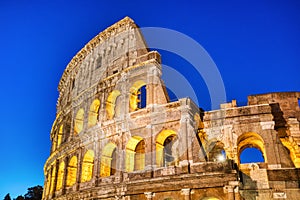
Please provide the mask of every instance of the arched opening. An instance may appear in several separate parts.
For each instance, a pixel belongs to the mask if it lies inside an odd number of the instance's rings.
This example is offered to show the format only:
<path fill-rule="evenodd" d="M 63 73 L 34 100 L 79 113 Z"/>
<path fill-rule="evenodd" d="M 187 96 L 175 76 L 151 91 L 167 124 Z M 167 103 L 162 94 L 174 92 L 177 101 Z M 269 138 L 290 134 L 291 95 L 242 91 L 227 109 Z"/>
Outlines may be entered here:
<path fill-rule="evenodd" d="M 143 140 L 139 142 L 136 147 L 135 152 L 134 171 L 135 169 L 135 171 L 139 170 L 143 170 L 145 166 L 145 144 L 144 140 Z"/>
<path fill-rule="evenodd" d="M 136 81 L 130 89 L 130 99 L 129 101 L 130 111 L 135 111 L 142 108 L 146 107 L 147 101 L 146 87 L 146 83 L 143 81 Z"/>
<path fill-rule="evenodd" d="M 173 145 L 176 140 L 176 132 L 172 130 L 164 130 L 158 134 L 156 141 L 156 163 L 158 167 L 173 165 L 175 160 Z"/>
<path fill-rule="evenodd" d="M 213 197 L 205 197 L 200 200 L 219 200 L 219 198 Z"/>
<path fill-rule="evenodd" d="M 240 162 L 241 164 L 250 163 L 255 163 L 264 162 L 264 158 L 262 152 L 258 149 L 254 147 L 248 147 L 244 149 L 243 149 L 240 155 Z"/>
<path fill-rule="evenodd" d="M 79 133 L 83 130 L 84 114 L 84 110 L 82 109 L 83 108 L 79 109 L 76 115 L 74 126 L 74 134 L 78 134 Z"/>
<path fill-rule="evenodd" d="M 63 132 L 63 125 L 61 125 L 58 132 L 57 139 L 57 148 L 59 148 L 62 142 Z"/>
<path fill-rule="evenodd" d="M 55 189 L 55 185 L 56 171 L 56 166 L 53 166 L 51 176 L 50 192 L 50 194 L 54 194 L 53 193 Z"/>
<path fill-rule="evenodd" d="M 67 186 L 71 186 L 75 184 L 76 183 L 77 167 L 77 158 L 78 157 L 74 156 L 70 159 L 67 170 L 67 175 L 66 184 Z"/>
<path fill-rule="evenodd" d="M 284 138 L 280 138 L 280 140 L 289 153 L 290 155 L 290 157 L 296 168 L 300 168 L 300 157 L 297 153 L 299 147 L 298 147 L 297 143 L 294 142 L 296 141 L 290 141 L 288 137 Z"/>
<path fill-rule="evenodd" d="M 64 177 L 65 163 L 62 161 L 60 164 L 58 169 L 57 180 L 56 190 L 60 190 L 62 187 Z"/>
<path fill-rule="evenodd" d="M 126 146 L 126 170 L 127 172 L 131 172 L 135 170 L 143 170 L 145 166 L 145 141 L 139 136 L 133 136 L 128 142 Z"/>
<path fill-rule="evenodd" d="M 110 175 L 115 175 L 116 171 L 117 171 L 116 168 L 117 167 L 116 164 L 116 148 L 115 148 L 112 154 L 112 157 L 110 171 Z"/>
<path fill-rule="evenodd" d="M 88 127 L 90 127 L 96 125 L 96 124 L 98 120 L 98 114 L 100 105 L 100 101 L 97 99 L 95 99 L 92 103 L 90 107 L 88 119 Z"/>
<path fill-rule="evenodd" d="M 146 97 L 147 99 L 146 94 L 146 85 L 145 85 L 140 88 L 139 89 L 137 93 L 138 95 L 137 99 L 139 100 L 137 100 L 138 104 L 138 109 L 145 108 L 146 106 Z"/>
<path fill-rule="evenodd" d="M 51 172 L 48 171 L 46 182 L 46 189 L 45 187 L 46 192 L 46 196 L 48 196 L 50 192 L 51 182 Z"/>
<path fill-rule="evenodd" d="M 247 133 L 245 133 L 238 137 L 237 143 L 238 147 L 237 149 L 238 153 L 238 163 L 242 163 L 241 160 L 241 155 L 244 150 L 246 150 L 247 151 L 242 154 L 246 153 L 245 155 L 247 156 L 249 161 L 245 161 L 248 162 L 253 161 L 257 161 L 261 160 L 261 156 L 263 158 L 264 162 L 268 162 L 267 161 L 265 150 L 264 142 L 261 136 L 256 133 L 250 132 Z M 246 152 L 248 152 L 249 150 L 250 154 Z M 243 158 L 245 158 L 244 156 L 243 154 Z M 244 163 L 245 163 L 244 159 L 243 162 Z M 252 156 L 251 154 L 252 152 Z"/>
<path fill-rule="evenodd" d="M 116 158 L 117 160 L 116 151 L 116 145 L 110 142 L 104 148 L 102 152 L 101 161 L 101 165 L 100 176 L 103 177 L 111 176 L 115 174 L 116 172 Z"/>
<path fill-rule="evenodd" d="M 116 109 L 116 103 L 117 99 L 120 95 L 121 94 L 119 90 L 113 90 L 109 95 L 106 102 L 106 110 L 108 118 L 108 119 L 112 119 L 114 116 L 119 114 Z"/>
<path fill-rule="evenodd" d="M 224 148 L 224 144 L 222 142 L 218 141 L 214 141 L 209 143 L 207 150 L 208 160 L 208 161 L 213 162 L 222 162 L 226 160 L 226 154 Z"/>
<path fill-rule="evenodd" d="M 94 152 L 92 150 L 88 150 L 85 154 L 83 158 L 82 166 L 81 181 L 82 182 L 86 182 L 91 180 L 92 178 L 93 173 L 94 159 Z"/>

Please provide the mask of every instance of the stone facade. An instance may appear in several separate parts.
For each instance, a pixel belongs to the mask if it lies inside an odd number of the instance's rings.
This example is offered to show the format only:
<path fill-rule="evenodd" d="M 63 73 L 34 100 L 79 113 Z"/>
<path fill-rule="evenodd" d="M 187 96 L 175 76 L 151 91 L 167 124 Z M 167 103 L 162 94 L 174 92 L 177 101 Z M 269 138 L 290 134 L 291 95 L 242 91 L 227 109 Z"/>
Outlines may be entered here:
<path fill-rule="evenodd" d="M 273 93 L 249 96 L 247 106 L 238 107 L 235 101 L 221 105 L 219 110 L 203 112 L 188 97 L 170 103 L 166 88 L 161 78 L 162 73 L 160 55 L 155 51 L 149 51 L 137 26 L 130 18 L 126 17 L 102 32 L 89 42 L 72 60 L 66 68 L 59 83 L 59 96 L 57 104 L 57 114 L 51 132 L 52 149 L 44 168 L 45 182 L 43 199 L 80 199 L 165 200 L 246 199 L 300 199 L 299 179 L 300 175 L 300 131 L 299 127 L 300 115 L 299 103 L 300 92 Z M 264 162 L 241 163 L 240 156 L 244 149 L 252 147 L 258 149 L 263 156 Z"/>

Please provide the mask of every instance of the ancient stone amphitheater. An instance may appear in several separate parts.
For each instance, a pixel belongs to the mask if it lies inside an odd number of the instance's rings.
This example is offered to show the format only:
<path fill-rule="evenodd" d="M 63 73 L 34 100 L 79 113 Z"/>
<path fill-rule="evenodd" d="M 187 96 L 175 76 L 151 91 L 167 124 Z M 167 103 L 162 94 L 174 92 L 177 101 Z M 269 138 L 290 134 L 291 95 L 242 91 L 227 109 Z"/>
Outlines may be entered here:
<path fill-rule="evenodd" d="M 52 149 L 44 167 L 45 179 L 43 199 L 62 199 L 75 200 L 79 199 L 168 200 L 194 200 L 282 199 L 300 199 L 300 147 L 300 132 L 299 127 L 300 113 L 299 104 L 300 92 L 273 93 L 249 96 L 247 106 L 238 107 L 235 101 L 221 105 L 219 110 L 202 112 L 190 98 L 184 98 L 170 102 L 166 88 L 161 78 L 162 72 L 160 54 L 155 51 L 149 51 L 139 29 L 132 19 L 126 17 L 103 31 L 82 48 L 71 61 L 66 68 L 59 83 L 59 97 L 57 103 L 57 114 L 51 132 Z M 245 163 L 241 162 L 241 154 L 248 149 L 255 149 L 261 154 L 262 160 Z"/>

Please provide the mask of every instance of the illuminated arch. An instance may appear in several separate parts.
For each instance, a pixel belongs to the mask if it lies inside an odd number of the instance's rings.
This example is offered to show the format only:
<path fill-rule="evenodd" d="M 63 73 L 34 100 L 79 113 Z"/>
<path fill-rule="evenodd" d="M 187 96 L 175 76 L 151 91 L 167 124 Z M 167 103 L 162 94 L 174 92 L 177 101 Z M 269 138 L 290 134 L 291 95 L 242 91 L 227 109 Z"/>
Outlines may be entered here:
<path fill-rule="evenodd" d="M 281 141 L 284 146 L 289 150 L 290 154 L 290 156 L 296 168 L 300 168 L 300 149 L 297 143 L 294 141 L 292 140 L 291 142 L 290 138 L 280 138 Z"/>
<path fill-rule="evenodd" d="M 219 200 L 219 198 L 213 197 L 205 197 L 200 200 Z"/>
<path fill-rule="evenodd" d="M 222 141 L 215 140 L 211 140 L 213 141 L 209 141 L 207 147 L 206 151 L 208 158 L 209 161 L 218 162 L 224 161 L 226 158 L 226 153 L 224 149 L 224 143 L 220 142 Z"/>
<path fill-rule="evenodd" d="M 57 176 L 57 181 L 56 190 L 60 190 L 62 187 L 64 176 L 65 165 L 64 161 L 62 161 L 59 166 Z"/>
<path fill-rule="evenodd" d="M 144 81 L 140 80 L 141 81 L 136 81 L 132 86 L 130 89 L 130 97 L 129 101 L 130 111 L 134 111 L 142 107 L 139 107 L 139 103 L 142 101 L 147 101 L 145 100 L 140 99 L 141 95 L 142 96 L 140 89 L 144 86 L 146 86 L 146 83 Z"/>
<path fill-rule="evenodd" d="M 74 156 L 70 159 L 67 170 L 67 175 L 66 184 L 67 186 L 71 186 L 75 184 L 76 183 L 77 171 L 77 158 L 78 157 Z"/>
<path fill-rule="evenodd" d="M 240 156 L 243 150 L 249 147 L 253 147 L 258 149 L 262 154 L 265 162 L 267 162 L 266 152 L 265 149 L 264 142 L 261 136 L 256 133 L 252 132 L 247 132 L 249 133 L 245 133 L 239 136 L 237 142 L 238 164 L 239 162 L 240 164 Z"/>
<path fill-rule="evenodd" d="M 61 125 L 58 132 L 57 139 L 57 148 L 59 148 L 59 146 L 60 146 L 62 142 L 63 132 L 63 125 Z"/>
<path fill-rule="evenodd" d="M 48 196 L 50 192 L 51 178 L 51 174 L 49 171 L 46 178 L 46 186 L 45 190 L 46 192 L 46 196 Z"/>
<path fill-rule="evenodd" d="M 90 150 L 88 150 L 85 154 L 83 158 L 82 166 L 81 181 L 82 182 L 86 182 L 91 180 L 93 175 L 94 158 L 94 151 Z"/>
<path fill-rule="evenodd" d="M 79 109 L 76 115 L 74 129 L 74 133 L 77 134 L 81 132 L 83 128 L 84 116 L 84 111 L 81 107 L 81 109 Z"/>
<path fill-rule="evenodd" d="M 51 177 L 50 190 L 50 194 L 54 194 L 53 193 L 55 189 L 55 184 L 56 172 L 56 168 L 55 163 L 52 169 Z"/>
<path fill-rule="evenodd" d="M 116 102 L 117 99 L 120 95 L 121 94 L 119 90 L 113 90 L 109 95 L 106 102 L 106 110 L 108 117 L 108 119 L 112 119 L 113 118 L 115 114 L 115 110 Z"/>
<path fill-rule="evenodd" d="M 169 163 L 173 161 L 174 157 L 174 156 L 172 153 L 172 147 L 173 143 L 176 138 L 176 132 L 172 130 L 162 130 L 158 135 L 156 139 L 156 164 L 158 167 L 165 166 Z"/>
<path fill-rule="evenodd" d="M 116 146 L 115 144 L 110 142 L 111 143 L 107 143 L 102 152 L 101 161 L 101 166 L 100 175 L 101 177 L 105 177 L 110 176 L 115 174 L 116 170 Z"/>
<path fill-rule="evenodd" d="M 95 99 L 92 103 L 90 107 L 88 119 L 88 127 L 90 127 L 96 125 L 98 118 L 98 113 L 100 105 L 100 101 L 97 99 Z"/>
<path fill-rule="evenodd" d="M 145 143 L 142 137 L 138 136 L 133 136 L 128 142 L 126 146 L 126 170 L 127 172 L 131 172 L 135 170 L 140 170 L 144 169 L 145 165 Z"/>

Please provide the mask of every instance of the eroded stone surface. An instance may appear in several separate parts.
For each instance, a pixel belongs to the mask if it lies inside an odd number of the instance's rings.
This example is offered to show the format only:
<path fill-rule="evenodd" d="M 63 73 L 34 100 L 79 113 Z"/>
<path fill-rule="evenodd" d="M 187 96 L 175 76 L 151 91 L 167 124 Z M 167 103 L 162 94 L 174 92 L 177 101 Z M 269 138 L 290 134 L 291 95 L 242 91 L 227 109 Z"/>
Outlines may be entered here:
<path fill-rule="evenodd" d="M 299 181 L 300 153 L 300 131 L 299 127 L 300 115 L 299 104 L 300 92 L 273 93 L 249 96 L 247 106 L 238 107 L 236 101 L 220 105 L 220 110 L 202 112 L 188 97 L 171 103 L 161 76 L 160 54 L 154 51 L 149 52 L 141 34 L 132 20 L 128 16 L 102 32 L 89 42 L 72 60 L 63 73 L 59 86 L 59 96 L 57 104 L 57 115 L 51 131 L 52 150 L 44 168 L 45 184 L 43 199 L 101 199 L 144 200 L 148 199 L 159 200 L 176 199 L 180 200 L 197 199 L 300 199 Z M 247 147 L 256 147 L 262 154 L 265 162 L 245 164 L 240 162 L 240 155 Z"/>

